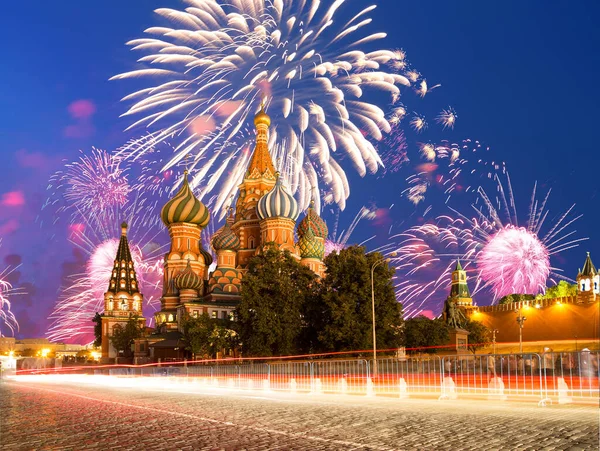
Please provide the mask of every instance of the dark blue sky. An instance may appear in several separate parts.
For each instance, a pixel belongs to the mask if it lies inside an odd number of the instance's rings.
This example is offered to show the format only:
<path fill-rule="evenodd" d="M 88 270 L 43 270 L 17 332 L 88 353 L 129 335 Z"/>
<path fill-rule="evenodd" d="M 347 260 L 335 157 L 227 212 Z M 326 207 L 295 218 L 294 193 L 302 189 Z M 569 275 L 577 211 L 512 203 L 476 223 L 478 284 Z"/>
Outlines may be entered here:
<path fill-rule="evenodd" d="M 560 213 L 576 201 L 577 211 L 585 216 L 576 223 L 577 235 L 593 238 L 575 251 L 566 252 L 560 263 L 572 277 L 589 249 L 600 262 L 600 247 L 595 237 L 600 222 L 597 168 L 596 131 L 599 121 L 600 88 L 596 81 L 600 63 L 598 48 L 600 34 L 594 20 L 600 13 L 598 2 L 506 1 L 412 2 L 390 0 L 377 2 L 379 6 L 372 14 L 375 29 L 389 33 L 384 47 L 405 49 L 410 62 L 431 82 L 443 85 L 424 99 L 424 109 L 453 106 L 459 116 L 456 128 L 444 136 L 456 140 L 468 138 L 483 140 L 508 166 L 521 211 L 525 212 L 534 180 L 553 191 L 550 204 L 551 213 Z M 94 146 L 110 150 L 122 144 L 129 137 L 121 132 L 129 123 L 118 118 L 125 108 L 118 100 L 129 92 L 130 85 L 107 81 L 113 75 L 131 69 L 136 58 L 124 43 L 140 36 L 145 28 L 158 24 L 152 10 L 164 6 L 178 7 L 179 2 L 170 0 L 106 0 L 102 2 L 11 2 L 4 4 L 0 41 L 5 43 L 0 85 L 0 165 L 4 170 L 0 185 L 0 235 L 3 239 L 0 257 L 23 263 L 13 281 L 26 284 L 30 294 L 13 300 L 22 326 L 21 335 L 42 335 L 47 325 L 44 320 L 55 302 L 62 272 L 61 265 L 73 257 L 64 229 L 36 222 L 50 174 L 60 168 L 62 158 L 74 159 L 78 150 Z M 381 206 L 396 202 L 403 187 L 400 178 L 373 183 L 374 178 L 354 184 L 349 211 L 374 197 Z M 96 109 L 77 119 L 67 107 L 79 99 L 89 100 Z M 357 239 L 371 231 L 357 229 Z"/>

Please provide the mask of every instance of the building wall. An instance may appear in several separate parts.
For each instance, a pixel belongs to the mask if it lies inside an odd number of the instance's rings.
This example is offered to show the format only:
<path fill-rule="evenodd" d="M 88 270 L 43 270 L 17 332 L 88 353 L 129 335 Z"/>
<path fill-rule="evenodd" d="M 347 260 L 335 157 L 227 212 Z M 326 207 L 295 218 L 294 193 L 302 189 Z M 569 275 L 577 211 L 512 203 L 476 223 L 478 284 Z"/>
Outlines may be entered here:
<path fill-rule="evenodd" d="M 576 338 L 581 341 L 586 340 L 600 340 L 600 302 L 578 303 L 576 297 L 569 297 L 550 300 L 523 302 L 494 306 L 473 308 L 468 310 L 470 318 L 481 322 L 491 329 L 497 329 L 496 338 L 497 343 L 510 343 L 519 342 L 519 326 L 516 320 L 517 316 L 515 309 L 520 310 L 522 315 L 526 317 L 523 329 L 523 341 L 533 341 L 572 340 Z"/>

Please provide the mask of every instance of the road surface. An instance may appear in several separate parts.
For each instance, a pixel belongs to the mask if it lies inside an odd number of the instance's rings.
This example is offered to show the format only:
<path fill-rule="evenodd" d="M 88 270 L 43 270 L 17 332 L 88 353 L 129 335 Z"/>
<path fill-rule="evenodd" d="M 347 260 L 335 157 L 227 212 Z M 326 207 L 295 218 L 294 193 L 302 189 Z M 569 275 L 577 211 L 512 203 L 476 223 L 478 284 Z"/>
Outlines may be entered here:
<path fill-rule="evenodd" d="M 260 392 L 234 392 L 207 389 L 192 391 L 184 386 L 173 389 L 124 388 L 93 385 L 78 386 L 62 383 L 16 382 L 3 380 L 0 384 L 0 450 L 8 450 L 222 450 L 364 450 L 460 450 L 583 450 L 598 449 L 599 414 L 597 407 L 572 405 L 539 407 L 535 404 L 456 400 L 369 398 L 360 396 L 264 394 Z"/>

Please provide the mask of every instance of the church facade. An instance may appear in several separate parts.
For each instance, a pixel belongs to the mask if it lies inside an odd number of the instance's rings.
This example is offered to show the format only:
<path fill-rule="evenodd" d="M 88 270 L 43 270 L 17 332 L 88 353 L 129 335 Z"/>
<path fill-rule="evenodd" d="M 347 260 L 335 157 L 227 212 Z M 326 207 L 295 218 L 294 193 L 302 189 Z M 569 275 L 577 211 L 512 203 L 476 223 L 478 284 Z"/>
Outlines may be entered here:
<path fill-rule="evenodd" d="M 143 358 L 151 357 L 176 358 L 181 355 L 180 342 L 177 338 L 184 316 L 197 317 L 204 314 L 216 319 L 232 319 L 239 301 L 244 276 L 249 260 L 267 245 L 273 245 L 283 251 L 288 251 L 302 264 L 307 266 L 320 277 L 324 274 L 325 239 L 328 233 L 327 225 L 311 204 L 301 221 L 297 222 L 301 212 L 295 199 L 288 190 L 273 163 L 268 147 L 268 132 L 271 120 L 261 107 L 261 111 L 255 116 L 256 144 L 242 182 L 239 186 L 235 209 L 231 209 L 223 227 L 213 234 L 211 245 L 216 255 L 216 268 L 209 272 L 213 259 L 211 253 L 202 247 L 202 234 L 210 219 L 210 211 L 194 194 L 189 184 L 186 170 L 178 191 L 161 209 L 161 219 L 169 231 L 170 248 L 164 259 L 164 276 L 160 310 L 154 314 L 157 334 L 136 341 L 136 357 Z M 124 310 L 119 315 L 127 318 L 134 310 Z M 128 292 L 133 309 L 136 294 Z"/>

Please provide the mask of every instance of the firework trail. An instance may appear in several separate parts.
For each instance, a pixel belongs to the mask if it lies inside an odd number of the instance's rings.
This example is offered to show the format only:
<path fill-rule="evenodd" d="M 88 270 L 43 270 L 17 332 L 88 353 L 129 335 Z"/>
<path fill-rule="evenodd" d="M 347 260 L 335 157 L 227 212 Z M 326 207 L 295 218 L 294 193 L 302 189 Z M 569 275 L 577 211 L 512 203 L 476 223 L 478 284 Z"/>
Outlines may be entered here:
<path fill-rule="evenodd" d="M 363 206 L 354 217 L 348 226 L 338 233 L 340 217 L 340 211 L 338 208 L 334 213 L 334 218 L 332 230 L 329 236 L 325 241 L 325 256 L 335 251 L 338 252 L 354 243 L 349 242 L 354 231 L 362 220 L 372 220 L 376 218 L 377 208 L 374 204 L 369 206 Z M 376 237 L 374 235 L 357 244 L 362 245 Z"/>
<path fill-rule="evenodd" d="M 392 243 L 380 249 L 388 254 L 395 251 L 397 255 L 393 260 L 398 272 L 397 296 L 404 306 L 407 317 L 415 316 L 425 309 L 439 312 L 449 292 L 450 275 L 457 258 L 461 260 L 468 275 L 471 291 L 484 303 L 493 302 L 508 294 L 517 293 L 535 294 L 544 292 L 546 286 L 561 279 L 571 280 L 562 274 L 562 269 L 552 266 L 551 257 L 574 247 L 587 238 L 576 238 L 572 226 L 582 215 L 574 215 L 574 204 L 563 213 L 551 220 L 547 206 L 550 190 L 542 197 L 538 197 L 537 184 L 534 188 L 526 219 L 519 218 L 508 172 L 504 165 L 493 165 L 501 167 L 498 172 L 487 172 L 490 166 L 482 163 L 483 176 L 491 181 L 493 188 L 488 191 L 482 186 L 468 186 L 456 192 L 471 193 L 476 196 L 472 206 L 473 213 L 466 214 L 450 207 L 450 214 L 438 216 L 421 225 L 414 226 L 402 233 L 392 236 Z M 458 175 L 448 177 L 446 189 L 457 186 Z M 433 208 L 427 207 L 427 213 L 433 212 Z"/>
<path fill-rule="evenodd" d="M 19 328 L 18 322 L 11 310 L 11 303 L 10 298 L 15 295 L 23 294 L 22 290 L 18 288 L 14 288 L 12 284 L 7 279 L 10 274 L 18 268 L 16 267 L 7 267 L 0 270 L 0 337 L 9 336 L 14 336 L 14 334 Z M 0 238 L 0 247 L 3 241 Z"/>
<path fill-rule="evenodd" d="M 214 208 L 216 213 L 225 208 L 240 183 L 247 163 L 244 152 L 252 148 L 254 139 L 252 120 L 264 96 L 267 112 L 273 119 L 269 144 L 272 151 L 280 153 L 281 165 L 293 163 L 287 181 L 293 192 L 297 192 L 302 208 L 308 206 L 312 189 L 316 188 L 343 209 L 349 193 L 349 184 L 341 160 L 347 159 L 359 174 L 375 173 L 382 162 L 371 140 L 381 140 L 384 134 L 390 132 L 390 123 L 381 107 L 367 100 L 371 91 L 384 91 L 393 103 L 399 100 L 401 86 L 407 87 L 421 79 L 419 72 L 408 68 L 403 51 L 377 50 L 366 52 L 360 49 L 385 37 L 385 33 L 364 31 L 372 20 L 367 16 L 376 6 L 369 6 L 358 12 L 346 23 L 337 21 L 337 13 L 344 1 L 337 1 L 329 6 L 316 0 L 296 1 L 235 0 L 228 2 L 190 0 L 185 10 L 161 8 L 155 12 L 172 25 L 148 28 L 146 37 L 128 42 L 132 49 L 143 52 L 140 69 L 118 75 L 112 79 L 142 78 L 150 81 L 149 86 L 124 97 L 131 105 L 125 115 L 138 118 L 129 128 L 147 127 L 149 136 L 131 146 L 136 158 L 165 140 L 177 142 L 174 153 L 164 162 L 163 171 L 175 167 L 190 153 L 195 173 L 192 183 L 195 187 L 200 180 L 208 187 L 201 195 L 213 192 L 216 196 Z M 391 117 L 396 121 L 401 115 L 399 106 Z"/>
<path fill-rule="evenodd" d="M 49 318 L 52 322 L 47 334 L 48 338 L 53 341 L 62 341 L 71 343 L 88 344 L 94 340 L 94 325 L 92 319 L 96 312 L 104 311 L 104 294 L 107 290 L 119 243 L 118 223 L 110 224 L 102 224 L 96 218 L 85 224 L 78 224 L 72 228 L 73 232 L 70 240 L 75 246 L 83 251 L 86 257 L 85 269 L 80 273 L 68 277 L 66 283 L 61 289 L 58 302 Z M 144 296 L 143 312 L 145 317 L 152 321 L 154 312 L 160 308 L 159 300 L 162 292 L 163 257 L 166 247 L 158 244 L 157 235 L 138 227 L 131 226 L 128 239 L 141 292 Z"/>
<path fill-rule="evenodd" d="M 382 145 L 379 146 L 381 159 L 382 159 L 384 166 L 381 171 L 381 175 L 384 176 L 389 173 L 390 174 L 398 172 L 403 166 L 409 162 L 407 151 L 408 147 L 404 132 L 396 125 L 392 125 L 392 133 L 388 134 L 382 141 Z"/>

